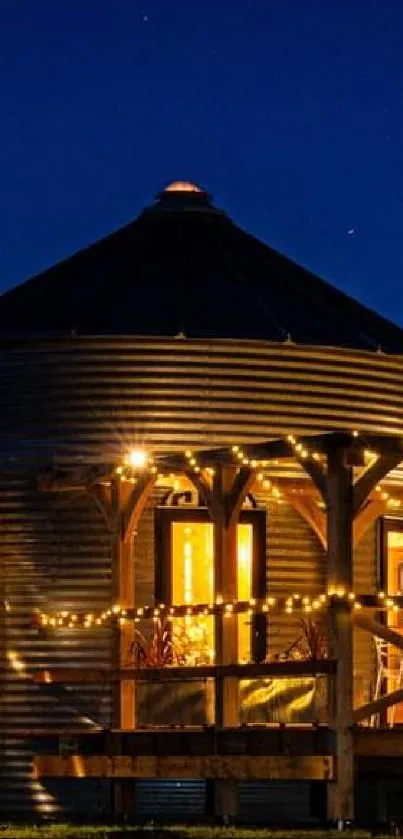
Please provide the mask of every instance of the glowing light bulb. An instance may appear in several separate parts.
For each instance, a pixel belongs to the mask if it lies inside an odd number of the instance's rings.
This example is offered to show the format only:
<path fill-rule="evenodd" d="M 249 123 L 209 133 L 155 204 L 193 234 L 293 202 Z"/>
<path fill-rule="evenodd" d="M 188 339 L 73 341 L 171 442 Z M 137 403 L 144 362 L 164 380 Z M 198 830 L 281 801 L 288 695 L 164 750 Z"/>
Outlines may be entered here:
<path fill-rule="evenodd" d="M 131 450 L 128 454 L 128 463 L 134 468 L 144 468 L 147 464 L 148 459 L 147 454 L 143 449 L 136 448 Z"/>

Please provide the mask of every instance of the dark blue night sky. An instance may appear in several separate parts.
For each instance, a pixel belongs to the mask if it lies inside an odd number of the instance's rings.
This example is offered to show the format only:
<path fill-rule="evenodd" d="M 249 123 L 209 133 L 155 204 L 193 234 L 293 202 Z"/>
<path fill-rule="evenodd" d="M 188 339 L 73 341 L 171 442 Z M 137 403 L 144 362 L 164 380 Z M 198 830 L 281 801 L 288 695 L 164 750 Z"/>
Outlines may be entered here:
<path fill-rule="evenodd" d="M 176 178 L 194 180 L 208 189 L 234 220 L 272 245 L 393 319 L 403 323 L 403 252 L 402 248 L 403 196 L 403 0 L 65 0 L 0 0 L 1 132 L 0 289 L 8 288 L 132 219 L 165 183 Z"/>

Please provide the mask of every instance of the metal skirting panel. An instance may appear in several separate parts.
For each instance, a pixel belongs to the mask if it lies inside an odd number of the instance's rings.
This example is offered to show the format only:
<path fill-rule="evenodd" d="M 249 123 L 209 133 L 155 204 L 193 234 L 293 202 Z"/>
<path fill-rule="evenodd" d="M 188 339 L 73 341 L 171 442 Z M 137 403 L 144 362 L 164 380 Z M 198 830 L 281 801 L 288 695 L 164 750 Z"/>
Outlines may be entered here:
<path fill-rule="evenodd" d="M 394 821 L 397 825 L 401 825 L 403 818 L 403 807 L 402 784 L 401 778 L 362 778 L 358 777 L 356 784 L 355 797 L 356 822 L 369 825 L 379 824 L 390 825 Z M 397 836 L 400 831 L 396 830 Z"/>
<path fill-rule="evenodd" d="M 240 783 L 238 787 L 238 822 L 246 824 L 266 824 L 304 823 L 312 820 L 311 809 L 311 784 L 302 782 L 294 783 L 270 782 L 252 782 Z"/>
<path fill-rule="evenodd" d="M 111 700 L 108 686 L 37 684 L 31 678 L 33 671 L 62 667 L 108 667 L 110 663 L 110 629 L 101 629 L 88 632 L 84 630 L 39 629 L 35 612 L 69 609 L 93 610 L 106 607 L 110 602 L 110 541 L 101 513 L 86 494 L 69 497 L 37 492 L 35 475 L 22 474 L 17 468 L 3 468 L 0 478 L 0 519 L 1 523 L 0 564 L 5 610 L 1 639 L 0 746 L 2 781 L 0 785 L 0 812 L 41 816 L 59 812 L 61 803 L 32 779 L 32 752 L 29 739 L 44 730 L 69 728 L 89 730 L 110 724 Z"/>
<path fill-rule="evenodd" d="M 99 338 L 72 337 L 62 339 L 3 343 L 0 358 L 1 395 L 0 438 L 4 450 L 17 447 L 21 454 L 45 452 L 49 455 L 84 460 L 117 460 L 126 442 L 142 439 L 156 451 L 259 441 L 289 433 L 305 434 L 355 428 L 368 432 L 395 433 L 403 427 L 403 361 L 401 357 L 377 353 L 250 341 Z"/>
<path fill-rule="evenodd" d="M 206 782 L 199 780 L 146 780 L 133 783 L 134 792 L 132 813 L 140 821 L 149 820 L 158 821 L 203 821 L 206 817 Z"/>

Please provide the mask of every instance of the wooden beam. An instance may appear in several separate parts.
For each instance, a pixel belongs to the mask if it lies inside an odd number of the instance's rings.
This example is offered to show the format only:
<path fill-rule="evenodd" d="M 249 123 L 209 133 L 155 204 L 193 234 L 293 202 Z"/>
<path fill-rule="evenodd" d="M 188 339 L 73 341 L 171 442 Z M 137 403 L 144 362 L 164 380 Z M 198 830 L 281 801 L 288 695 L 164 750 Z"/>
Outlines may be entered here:
<path fill-rule="evenodd" d="M 400 759 L 400 767 L 403 754 L 403 732 L 400 727 L 386 728 L 356 727 L 354 731 L 354 742 L 355 758 L 369 757 L 374 763 L 374 769 L 376 772 L 376 758 L 385 758 Z"/>
<path fill-rule="evenodd" d="M 317 501 L 321 501 L 321 495 L 314 483 L 306 478 L 301 477 L 289 478 L 280 475 L 274 479 L 276 484 L 283 494 L 292 495 L 297 495 L 301 497 L 308 497 Z M 383 485 L 395 498 L 403 503 L 403 493 L 400 485 L 392 485 L 388 482 Z M 373 488 L 368 497 L 369 500 L 380 501 L 380 494 Z M 252 492 L 262 491 L 262 483 L 256 480 L 252 487 Z M 399 510 L 396 514 L 399 515 Z"/>
<path fill-rule="evenodd" d="M 129 485 L 124 485 L 117 476 L 111 486 L 111 498 L 112 514 L 115 525 L 112 541 L 112 598 L 125 608 L 134 607 L 134 568 L 132 544 L 123 540 L 123 528 L 122 523 Z M 125 729 L 132 729 L 135 724 L 135 685 L 134 681 L 123 680 L 115 684 L 112 713 L 114 726 Z M 129 664 L 133 638 L 133 624 L 128 622 L 122 626 L 116 616 L 113 632 L 113 664 L 116 669 L 122 669 Z"/>
<path fill-rule="evenodd" d="M 246 496 L 255 482 L 255 478 L 254 471 L 248 467 L 241 467 L 239 471 L 234 478 L 231 486 L 227 493 L 226 502 L 227 524 L 228 528 L 234 521 L 237 522 Z"/>
<path fill-rule="evenodd" d="M 117 474 L 111 484 L 110 493 L 110 503 L 112 526 L 112 595 L 114 600 L 127 610 L 133 609 L 135 604 L 135 592 L 133 538 L 137 524 L 142 512 L 154 489 L 156 476 L 147 474 L 134 485 L 130 482 L 125 482 Z M 117 728 L 132 730 L 135 726 L 135 680 L 123 678 L 115 684 L 115 693 L 113 705 L 113 722 Z M 133 623 L 129 621 L 121 621 L 117 615 L 114 630 L 114 647 L 113 656 L 115 669 L 122 670 L 130 665 L 133 640 Z"/>
<path fill-rule="evenodd" d="M 352 616 L 352 623 L 359 628 L 370 633 L 372 635 L 381 638 L 399 649 L 403 650 L 403 636 L 386 625 L 379 622 L 368 615 L 364 615 L 361 611 L 355 611 Z"/>
<path fill-rule="evenodd" d="M 138 483 L 130 493 L 122 514 L 122 539 L 124 543 L 128 543 L 133 537 L 139 520 L 144 509 L 154 490 L 156 479 L 154 475 L 148 475 L 140 479 Z"/>
<path fill-rule="evenodd" d="M 37 478 L 37 486 L 39 491 L 44 492 L 55 492 L 59 493 L 68 492 L 86 491 L 95 484 L 109 482 L 113 476 L 113 471 L 110 465 L 104 464 L 97 466 L 76 466 L 70 469 L 54 468 L 39 474 Z"/>
<path fill-rule="evenodd" d="M 91 497 L 103 516 L 108 529 L 113 530 L 113 512 L 111 500 L 111 494 L 110 487 L 103 484 L 94 484 L 88 488 L 88 492 Z"/>
<path fill-rule="evenodd" d="M 351 607 L 349 603 L 334 599 L 330 601 L 329 616 L 329 655 L 337 661 L 337 670 L 329 691 L 329 725 L 334 729 L 336 737 L 336 753 L 337 775 L 335 781 L 328 788 L 328 818 L 333 822 L 352 820 L 354 816 L 354 757 L 352 731 L 353 693 L 353 659 L 352 626 L 350 617 Z M 352 589 L 353 573 L 352 540 L 353 500 L 352 467 L 348 465 L 345 449 L 337 449 L 328 454 L 327 491 L 328 585 L 335 588 L 341 587 L 347 591 Z"/>
<path fill-rule="evenodd" d="M 181 755 L 169 756 L 165 755 L 149 756 L 104 756 L 72 754 L 67 756 L 36 756 L 34 759 L 33 778 L 66 777 L 80 777 L 126 779 L 154 778 L 175 779 L 226 779 L 230 781 L 241 781 L 254 779 L 269 780 L 305 780 L 318 781 L 331 780 L 334 775 L 333 758 L 329 755 L 292 756 L 282 755 L 217 755 L 197 756 Z"/>
<path fill-rule="evenodd" d="M 215 598 L 222 597 L 224 601 L 236 600 L 238 596 L 238 561 L 237 524 L 244 499 L 254 480 L 253 469 L 228 466 L 218 466 L 213 477 L 210 513 L 214 523 L 214 574 Z M 221 676 L 219 669 L 215 677 L 215 725 L 229 727 L 237 726 L 240 721 L 240 687 L 238 678 L 223 669 Z M 215 659 L 218 666 L 234 665 L 238 663 L 238 616 L 233 613 L 225 615 L 221 612 L 215 617 Z M 214 804 L 216 815 L 221 818 L 234 818 L 237 811 L 237 791 L 235 785 L 222 779 L 217 779 L 214 791 Z"/>
<path fill-rule="evenodd" d="M 354 724 L 358 723 L 364 719 L 371 717 L 403 701 L 403 689 L 399 689 L 382 696 L 378 699 L 370 702 L 354 710 L 353 715 L 353 720 Z"/>
<path fill-rule="evenodd" d="M 246 679 L 269 678 L 282 678 L 302 676 L 330 675 L 336 672 L 336 662 L 330 659 L 277 661 L 245 664 L 210 665 L 155 668 L 150 667 L 117 669 L 85 668 L 58 668 L 53 670 L 37 671 L 32 674 L 33 682 L 50 682 L 71 684 L 80 683 L 112 683 L 124 680 L 168 682 L 172 682 L 213 678 L 235 678 L 241 680 Z"/>
<path fill-rule="evenodd" d="M 402 453 L 396 455 L 384 454 L 380 454 L 374 463 L 367 469 L 363 473 L 355 483 L 353 491 L 353 512 L 355 516 L 367 499 L 371 492 L 380 481 L 386 477 L 388 473 L 397 467 L 400 463 L 402 459 Z"/>
<path fill-rule="evenodd" d="M 216 500 L 209 480 L 207 480 L 206 476 L 199 473 L 196 473 L 190 469 L 185 467 L 183 471 L 186 477 L 204 500 L 213 518 L 213 510 L 215 510 Z"/>
<path fill-rule="evenodd" d="M 287 501 L 309 525 L 318 538 L 323 548 L 327 550 L 326 514 L 320 509 L 312 496 L 286 490 L 282 490 L 283 496 Z M 379 500 L 379 496 L 377 493 L 374 500 L 370 500 L 367 505 L 361 508 L 357 513 L 353 522 L 353 547 L 355 547 L 374 521 L 387 512 L 387 500 Z"/>

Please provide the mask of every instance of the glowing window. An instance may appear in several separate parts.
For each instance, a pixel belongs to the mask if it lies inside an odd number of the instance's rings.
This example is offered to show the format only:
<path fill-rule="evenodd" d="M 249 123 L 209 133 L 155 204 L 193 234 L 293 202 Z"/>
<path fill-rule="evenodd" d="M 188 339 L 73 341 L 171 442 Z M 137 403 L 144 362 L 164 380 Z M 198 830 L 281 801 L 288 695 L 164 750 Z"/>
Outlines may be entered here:
<path fill-rule="evenodd" d="M 172 554 L 171 573 L 172 601 L 176 604 L 208 604 L 214 601 L 214 527 L 210 522 L 174 522 L 172 524 Z M 212 663 L 214 659 L 214 618 L 210 616 L 187 616 L 182 619 L 177 617 L 174 622 L 174 645 L 179 655 L 183 655 L 188 665 Z"/>
<path fill-rule="evenodd" d="M 155 520 L 156 560 L 155 594 L 157 602 L 179 605 L 212 604 L 215 598 L 214 563 L 214 527 L 205 508 L 197 507 L 166 506 L 157 508 Z M 242 509 L 237 531 L 237 600 L 266 597 L 266 515 L 264 510 Z M 188 615 L 182 618 L 174 618 L 173 631 L 176 648 L 187 664 L 201 664 L 214 662 L 214 615 Z M 238 658 L 240 662 L 265 660 L 266 652 L 266 614 L 251 615 L 245 612 L 238 615 Z"/>
<path fill-rule="evenodd" d="M 250 524 L 244 524 L 240 523 L 237 528 L 237 592 L 238 600 L 243 601 L 251 600 L 252 595 L 253 542 L 253 526 Z M 251 660 L 251 617 L 246 613 L 238 615 L 238 658 L 239 662 L 246 662 Z"/>

